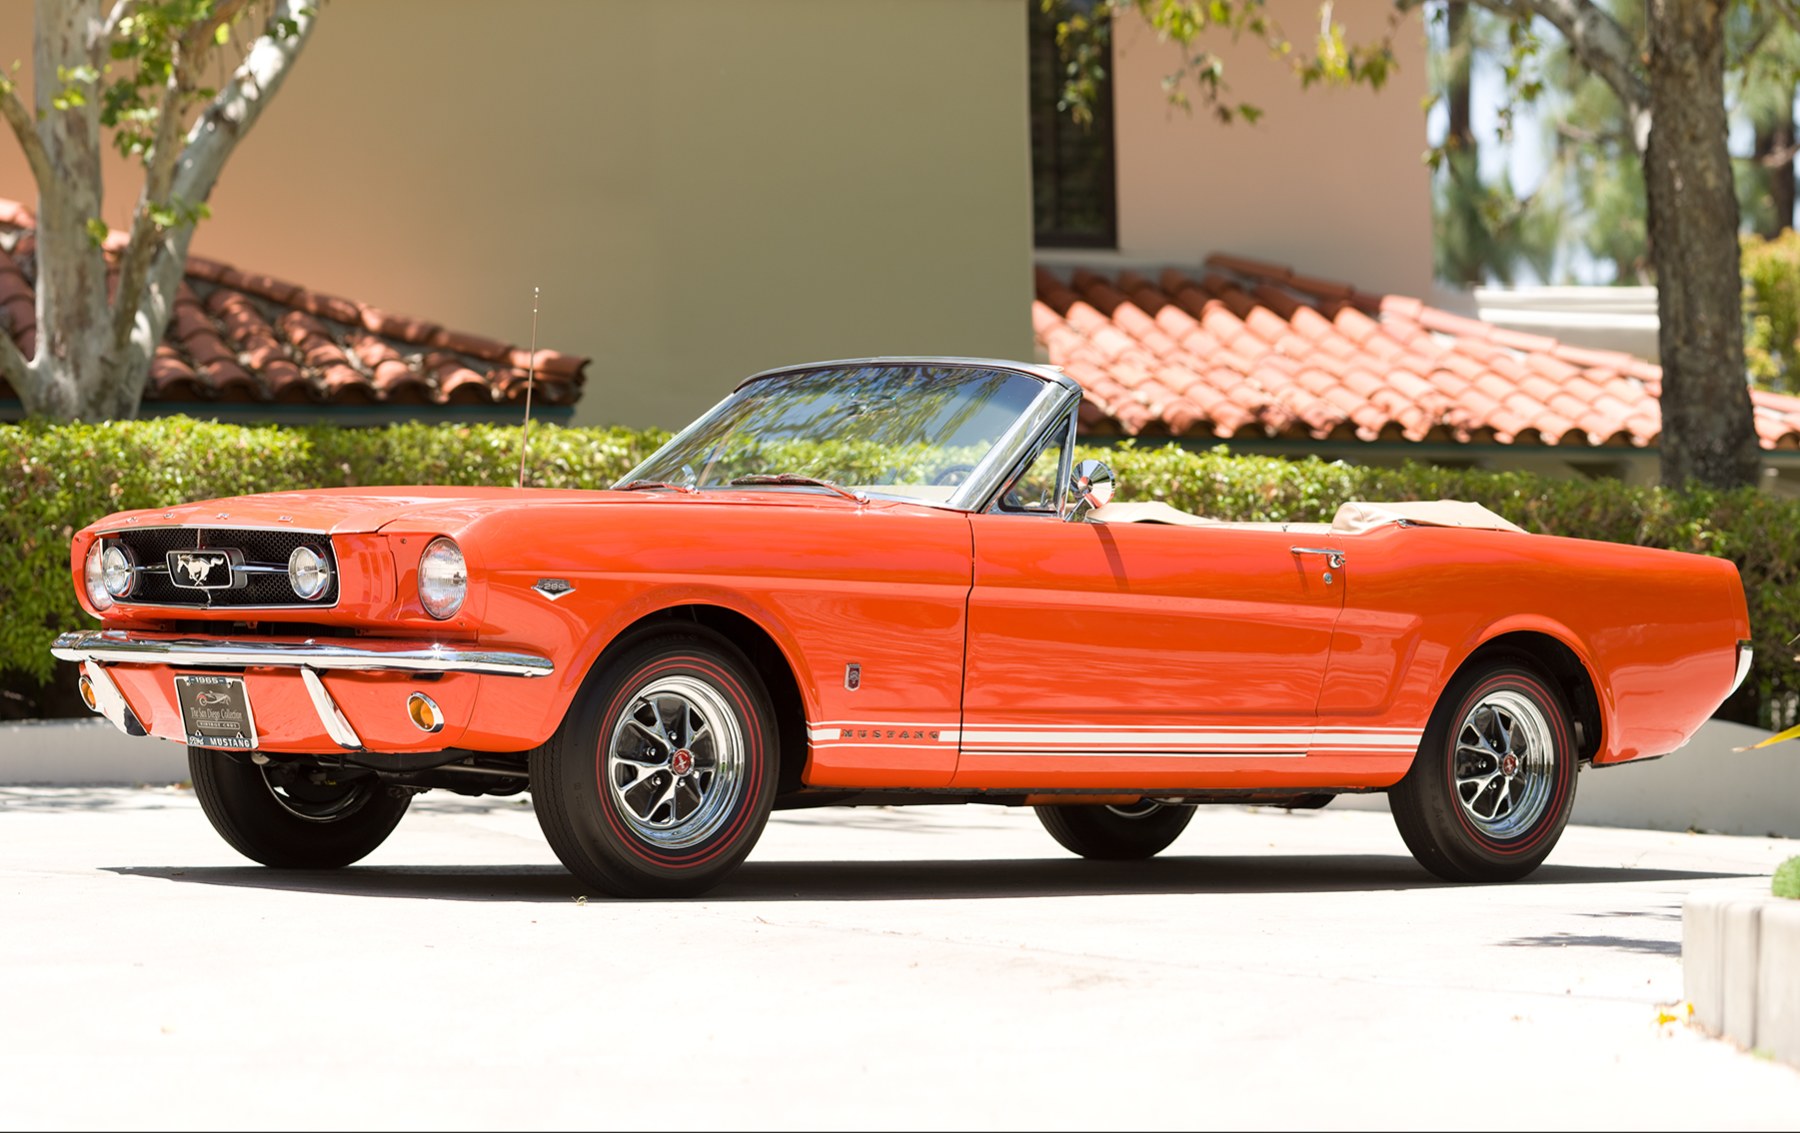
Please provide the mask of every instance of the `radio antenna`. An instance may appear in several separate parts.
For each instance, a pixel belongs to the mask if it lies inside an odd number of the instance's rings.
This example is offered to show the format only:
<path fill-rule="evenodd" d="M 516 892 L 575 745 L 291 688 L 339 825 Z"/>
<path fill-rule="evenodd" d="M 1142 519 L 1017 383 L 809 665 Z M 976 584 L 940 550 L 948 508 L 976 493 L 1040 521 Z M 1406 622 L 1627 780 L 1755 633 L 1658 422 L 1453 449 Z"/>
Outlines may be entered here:
<path fill-rule="evenodd" d="M 536 340 L 540 289 L 534 285 L 531 342 L 528 369 L 528 381 L 526 394 L 517 487 L 521 489 L 525 486 L 526 459 L 528 450 L 532 393 L 535 379 L 535 368 Z"/>

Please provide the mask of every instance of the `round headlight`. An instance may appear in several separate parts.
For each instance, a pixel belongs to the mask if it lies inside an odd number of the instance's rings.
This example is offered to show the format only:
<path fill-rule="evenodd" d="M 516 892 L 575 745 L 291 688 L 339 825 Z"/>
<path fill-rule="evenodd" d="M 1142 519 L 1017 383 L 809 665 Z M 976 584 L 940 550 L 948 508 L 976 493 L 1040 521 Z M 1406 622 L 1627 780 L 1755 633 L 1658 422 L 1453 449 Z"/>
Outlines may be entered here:
<path fill-rule="evenodd" d="M 114 605 L 114 598 L 108 591 L 104 583 L 104 570 L 102 562 L 104 546 L 102 541 L 96 540 L 89 548 L 84 565 L 84 576 L 86 593 L 90 604 L 96 611 L 103 611 Z"/>
<path fill-rule="evenodd" d="M 132 592 L 135 582 L 135 559 L 129 549 L 118 543 L 106 543 L 100 555 L 101 578 L 104 589 L 115 599 L 124 598 Z"/>
<path fill-rule="evenodd" d="M 420 559 L 417 586 L 421 603 L 429 614 L 438 619 L 449 619 L 460 610 L 467 592 L 467 578 L 464 557 L 455 543 L 447 537 L 439 537 L 429 543 Z"/>
<path fill-rule="evenodd" d="M 303 545 L 293 549 L 288 562 L 287 573 L 290 584 L 295 594 L 308 601 L 316 600 L 324 594 L 330 585 L 332 574 L 330 566 L 324 556 L 313 547 Z"/>

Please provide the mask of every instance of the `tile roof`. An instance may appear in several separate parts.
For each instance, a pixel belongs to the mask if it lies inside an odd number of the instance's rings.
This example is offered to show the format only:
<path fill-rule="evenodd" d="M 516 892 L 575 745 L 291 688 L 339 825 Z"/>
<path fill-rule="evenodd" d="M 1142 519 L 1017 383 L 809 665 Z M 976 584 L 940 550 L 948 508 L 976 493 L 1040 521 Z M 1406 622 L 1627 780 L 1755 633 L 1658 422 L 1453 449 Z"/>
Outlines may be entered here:
<path fill-rule="evenodd" d="M 1156 437 L 1329 440 L 1641 448 L 1659 441 L 1661 367 L 1625 353 L 1582 348 L 1460 316 L 1403 296 L 1373 294 L 1246 258 L 1215 254 L 1198 280 L 1172 267 L 1153 279 L 1132 270 L 1112 276 L 1078 268 L 1068 278 L 1039 267 L 1032 318 L 1039 347 L 1086 389 L 1081 423 L 1088 433 Z M 1800 449 L 1800 398 L 1752 390 L 1756 430 L 1764 449 Z"/>
<path fill-rule="evenodd" d="M 532 356 L 526 349 L 398 315 L 196 256 L 190 257 L 164 341 L 152 360 L 144 396 L 145 408 L 203 410 L 216 403 L 265 403 L 273 405 L 394 407 L 394 416 L 405 416 L 409 406 L 505 408 L 523 400 Z M 35 352 L 35 218 L 23 204 L 0 198 L 0 328 L 8 331 L 28 358 Z M 571 407 L 581 395 L 587 359 L 548 350 L 537 351 L 534 406 Z M 123 249 L 125 234 L 114 232 L 105 243 L 110 254 Z M 0 399 L 17 399 L 17 393 L 0 378 Z"/>

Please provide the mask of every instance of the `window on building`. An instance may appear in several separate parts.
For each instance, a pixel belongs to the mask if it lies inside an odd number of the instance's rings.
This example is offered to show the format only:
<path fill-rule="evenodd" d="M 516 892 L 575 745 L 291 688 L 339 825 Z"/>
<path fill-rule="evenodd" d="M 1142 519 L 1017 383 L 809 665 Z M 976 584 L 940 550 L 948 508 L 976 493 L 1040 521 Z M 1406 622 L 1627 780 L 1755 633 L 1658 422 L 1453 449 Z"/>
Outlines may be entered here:
<path fill-rule="evenodd" d="M 1048 14 L 1036 0 L 1030 0 L 1030 103 L 1035 241 L 1041 247 L 1117 247 L 1114 129 L 1110 43 L 1104 64 L 1106 72 L 1091 124 L 1078 124 L 1058 105 L 1066 77 L 1055 35 L 1061 10 L 1082 4 L 1085 0 L 1066 0 Z"/>

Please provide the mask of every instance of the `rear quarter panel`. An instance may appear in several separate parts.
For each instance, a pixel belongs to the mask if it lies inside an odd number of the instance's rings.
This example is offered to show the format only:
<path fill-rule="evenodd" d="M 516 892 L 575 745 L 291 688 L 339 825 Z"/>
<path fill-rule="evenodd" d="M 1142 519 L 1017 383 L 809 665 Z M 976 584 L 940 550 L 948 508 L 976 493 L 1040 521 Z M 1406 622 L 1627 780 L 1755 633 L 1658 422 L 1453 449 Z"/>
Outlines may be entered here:
<path fill-rule="evenodd" d="M 1566 645 L 1585 666 L 1598 694 L 1602 730 L 1595 762 L 1609 763 L 1664 754 L 1681 746 L 1728 695 L 1735 672 L 1737 641 L 1748 636 L 1746 605 L 1735 567 L 1727 561 L 1654 549 L 1557 537 L 1465 529 L 1391 526 L 1339 540 L 1348 553 L 1346 607 L 1336 632 L 1320 705 L 1321 727 L 1370 721 L 1423 726 L 1446 683 L 1479 647 L 1511 633 L 1542 633 Z"/>

